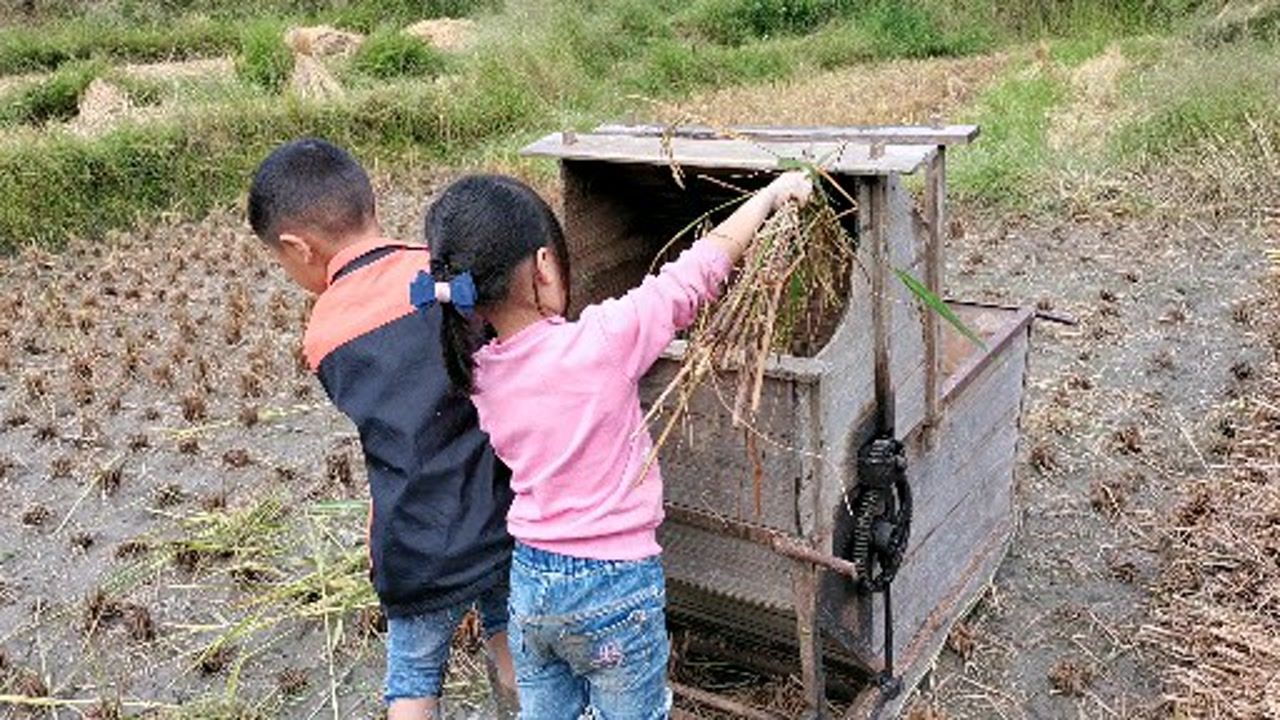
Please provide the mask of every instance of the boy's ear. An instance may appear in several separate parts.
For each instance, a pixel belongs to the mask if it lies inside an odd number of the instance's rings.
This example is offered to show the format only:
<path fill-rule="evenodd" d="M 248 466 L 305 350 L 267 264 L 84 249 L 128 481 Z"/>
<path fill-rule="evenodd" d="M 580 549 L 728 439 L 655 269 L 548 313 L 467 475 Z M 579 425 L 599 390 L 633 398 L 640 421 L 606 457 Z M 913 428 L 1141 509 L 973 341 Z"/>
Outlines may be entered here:
<path fill-rule="evenodd" d="M 311 240 L 304 236 L 292 233 L 281 233 L 279 237 L 280 248 L 282 252 L 291 256 L 296 260 L 308 266 L 319 256 Z"/>

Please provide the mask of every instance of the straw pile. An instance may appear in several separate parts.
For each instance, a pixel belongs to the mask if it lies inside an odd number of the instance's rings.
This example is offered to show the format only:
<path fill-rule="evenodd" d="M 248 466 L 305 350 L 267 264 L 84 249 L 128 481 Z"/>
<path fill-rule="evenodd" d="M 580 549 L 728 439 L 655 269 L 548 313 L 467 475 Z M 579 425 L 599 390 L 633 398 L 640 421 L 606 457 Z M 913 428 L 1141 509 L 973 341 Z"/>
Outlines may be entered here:
<path fill-rule="evenodd" d="M 343 87 L 329 69 L 321 62 L 312 56 L 303 54 L 295 55 L 294 68 L 289 80 L 289 88 L 300 97 L 310 99 L 327 99 L 343 95 Z"/>
<path fill-rule="evenodd" d="M 734 374 L 734 386 L 728 395 L 717 385 L 716 394 L 731 412 L 734 426 L 751 429 L 759 409 L 766 365 L 778 353 L 806 354 L 807 349 L 818 344 L 833 309 L 841 306 L 855 260 L 855 242 L 841 224 L 842 214 L 836 211 L 820 189 L 816 188 L 813 198 L 803 206 L 788 202 L 763 225 L 749 247 L 739 270 L 721 298 L 703 309 L 691 333 L 681 367 L 653 405 L 648 421 L 665 414 L 667 418 L 655 444 L 655 454 L 687 411 L 696 390 L 722 372 Z"/>
<path fill-rule="evenodd" d="M 360 34 L 340 30 L 327 25 L 308 27 L 293 27 L 286 31 L 284 38 L 285 44 L 296 54 L 319 58 L 336 57 L 347 57 L 354 53 L 365 38 Z"/>
<path fill-rule="evenodd" d="M 1163 573 L 1155 590 L 1154 625 L 1144 628 L 1143 637 L 1166 657 L 1166 696 L 1173 716 L 1253 719 L 1280 717 L 1280 280 L 1257 317 L 1270 326 L 1265 332 L 1274 357 L 1259 383 L 1224 421 L 1231 427 L 1225 465 L 1205 465 L 1204 478 L 1188 487 L 1172 515 L 1162 519 L 1156 528 L 1165 548 Z"/>
<path fill-rule="evenodd" d="M 88 86 L 78 102 L 78 115 L 68 124 L 71 131 L 77 134 L 87 136 L 99 134 L 131 114 L 134 108 L 127 94 L 118 87 L 100 78 L 96 78 Z"/>

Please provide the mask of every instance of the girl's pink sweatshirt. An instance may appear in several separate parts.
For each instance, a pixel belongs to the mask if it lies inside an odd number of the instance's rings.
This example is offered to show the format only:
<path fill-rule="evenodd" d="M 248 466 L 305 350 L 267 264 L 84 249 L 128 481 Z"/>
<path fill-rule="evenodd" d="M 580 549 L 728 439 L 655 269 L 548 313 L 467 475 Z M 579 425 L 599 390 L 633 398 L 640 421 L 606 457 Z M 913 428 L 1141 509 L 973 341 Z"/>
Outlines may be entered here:
<path fill-rule="evenodd" d="M 488 433 L 496 454 L 511 468 L 514 499 L 507 518 L 511 536 L 533 547 L 575 557 L 608 560 L 636 560 L 659 554 L 655 531 L 663 517 L 661 475 L 655 462 L 642 482 L 636 482 L 653 444 L 638 399 L 638 382 L 680 330 L 692 323 L 698 305 L 713 298 L 732 268 L 728 256 L 715 245 L 703 239 L 623 297 L 587 307 L 575 323 L 556 315 L 530 326 L 503 341 L 492 341 L 476 353 L 475 400 L 481 427 Z"/>

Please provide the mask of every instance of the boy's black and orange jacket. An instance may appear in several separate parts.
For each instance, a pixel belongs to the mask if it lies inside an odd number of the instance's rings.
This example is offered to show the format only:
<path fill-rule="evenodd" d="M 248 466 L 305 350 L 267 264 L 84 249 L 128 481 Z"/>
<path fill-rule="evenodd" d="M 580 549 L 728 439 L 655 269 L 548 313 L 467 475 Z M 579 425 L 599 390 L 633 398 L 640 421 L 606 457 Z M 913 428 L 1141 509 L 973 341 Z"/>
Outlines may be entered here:
<path fill-rule="evenodd" d="M 504 526 L 511 498 L 508 470 L 494 455 L 487 438 L 478 428 L 476 410 L 468 398 L 454 390 L 445 368 L 440 343 L 441 312 L 438 305 L 419 312 L 409 302 L 409 286 L 419 271 L 429 267 L 429 253 L 423 246 L 380 240 L 347 246 L 328 264 L 329 287 L 318 297 L 304 340 L 306 357 L 332 400 L 357 426 L 364 451 L 372 495 L 369 541 L 373 583 L 387 616 L 400 617 L 433 610 L 470 600 L 508 573 L 512 541 Z"/>

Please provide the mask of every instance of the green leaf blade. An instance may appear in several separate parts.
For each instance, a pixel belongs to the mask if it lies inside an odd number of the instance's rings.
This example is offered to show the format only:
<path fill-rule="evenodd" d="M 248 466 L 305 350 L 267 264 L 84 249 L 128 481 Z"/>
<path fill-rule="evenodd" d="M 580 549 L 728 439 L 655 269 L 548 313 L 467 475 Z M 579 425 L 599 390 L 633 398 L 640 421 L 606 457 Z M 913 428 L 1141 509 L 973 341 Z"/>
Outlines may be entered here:
<path fill-rule="evenodd" d="M 987 346 L 980 336 L 965 324 L 954 312 L 945 301 L 932 292 L 920 281 L 909 273 L 901 269 L 893 268 L 894 272 L 902 283 L 922 302 L 929 308 L 941 316 L 969 341 L 982 350 L 987 350 Z"/>

